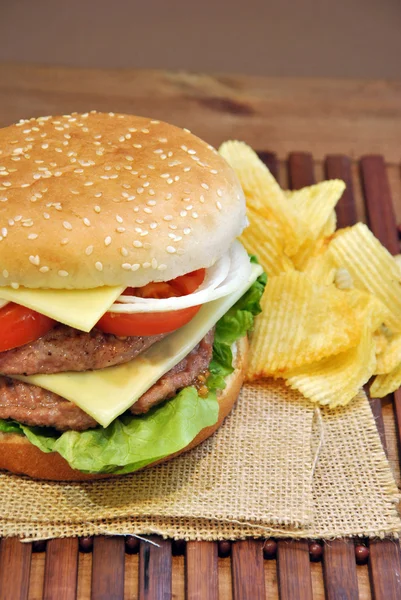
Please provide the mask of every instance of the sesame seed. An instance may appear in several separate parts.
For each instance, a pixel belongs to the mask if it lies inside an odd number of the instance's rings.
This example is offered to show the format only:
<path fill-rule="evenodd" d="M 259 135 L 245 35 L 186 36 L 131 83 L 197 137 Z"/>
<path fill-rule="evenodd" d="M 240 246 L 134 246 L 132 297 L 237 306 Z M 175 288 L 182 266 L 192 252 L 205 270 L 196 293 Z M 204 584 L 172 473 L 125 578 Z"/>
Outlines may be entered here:
<path fill-rule="evenodd" d="M 125 141 L 125 137 L 124 136 L 120 136 L 118 141 L 120 142 L 124 142 Z"/>
<path fill-rule="evenodd" d="M 127 230 L 123 227 L 118 227 L 117 229 L 116 227 L 116 232 L 121 233 L 125 232 Z"/>
<path fill-rule="evenodd" d="M 142 147 L 142 145 L 140 144 L 135 143 L 137 144 L 133 144 L 133 147 L 137 149 L 141 149 Z"/>
<path fill-rule="evenodd" d="M 162 178 L 169 178 L 170 176 L 170 174 L 168 173 L 164 173 L 159 176 Z"/>
<path fill-rule="evenodd" d="M 140 194 L 144 192 L 144 188 L 143 187 L 139 187 L 138 189 L 137 187 L 137 193 Z"/>
<path fill-rule="evenodd" d="M 8 278 L 9 277 L 9 273 L 5 268 L 2 272 L 4 278 Z"/>
<path fill-rule="evenodd" d="M 27 239 L 34 240 L 38 238 L 38 234 L 32 233 L 27 236 L 29 238 Z"/>
<path fill-rule="evenodd" d="M 46 219 L 50 219 L 50 214 L 45 212 L 44 214 L 43 212 L 43 217 Z"/>
<path fill-rule="evenodd" d="M 185 217 L 187 215 L 187 211 L 186 210 L 182 210 L 181 212 L 180 210 L 180 215 L 181 217 Z"/>
<path fill-rule="evenodd" d="M 149 200 L 148 202 L 147 200 L 147 205 L 152 206 L 154 206 L 158 203 L 154 200 Z"/>
<path fill-rule="evenodd" d="M 172 184 L 174 180 L 172 178 L 168 178 L 170 179 L 167 179 L 167 183 L 170 184 Z"/>
<path fill-rule="evenodd" d="M 102 192 L 99 192 L 95 194 L 95 195 L 93 196 L 97 198 L 102 196 Z"/>
<path fill-rule="evenodd" d="M 58 177 L 62 175 L 62 172 L 60 171 L 55 171 L 54 174 L 55 177 Z"/>
<path fill-rule="evenodd" d="M 1 229 L 1 233 L 3 237 L 7 237 L 8 231 L 6 227 L 4 227 Z"/>
<path fill-rule="evenodd" d="M 200 195 L 200 202 L 202 203 L 206 202 L 205 201 L 204 195 Z"/>
<path fill-rule="evenodd" d="M 197 154 L 196 153 L 196 151 L 192 149 L 189 149 L 188 152 L 188 154 L 193 155 Z"/>
<path fill-rule="evenodd" d="M 60 245 L 65 245 L 69 243 L 69 238 L 63 238 L 60 243 L 62 244 Z"/>
<path fill-rule="evenodd" d="M 150 267 L 151 267 L 151 263 L 149 262 L 144 262 L 142 265 L 143 268 L 146 269 Z"/>
<path fill-rule="evenodd" d="M 63 227 L 67 230 L 72 230 L 72 225 L 68 221 L 64 221 L 63 223 Z"/>
<path fill-rule="evenodd" d="M 40 264 L 40 257 L 37 255 L 30 255 L 29 258 L 29 262 L 34 265 L 37 266 L 41 265 Z"/>
<path fill-rule="evenodd" d="M 127 257 L 129 254 L 128 250 L 124 247 L 121 247 L 120 250 L 120 254 L 121 252 L 122 256 Z"/>
<path fill-rule="evenodd" d="M 218 171 L 214 169 L 212 169 L 211 168 L 210 173 L 214 174 L 218 174 Z"/>
<path fill-rule="evenodd" d="M 155 195 L 155 191 L 153 189 L 149 189 L 148 192 L 148 194 L 152 196 Z"/>
<path fill-rule="evenodd" d="M 165 196 L 166 200 L 168 200 L 172 198 L 172 194 L 171 193 L 167 193 L 169 194 L 165 194 L 167 195 Z"/>
<path fill-rule="evenodd" d="M 41 146 L 42 149 L 47 149 L 49 146 L 49 144 L 47 143 L 43 143 Z"/>
<path fill-rule="evenodd" d="M 223 193 L 221 189 L 218 189 L 217 192 L 217 194 L 220 198 L 223 197 Z"/>
<path fill-rule="evenodd" d="M 145 128 L 144 128 L 140 130 L 144 133 L 149 133 L 149 129 Z"/>
<path fill-rule="evenodd" d="M 129 263 L 122 263 L 122 269 L 127 270 L 131 270 L 131 264 Z"/>
<path fill-rule="evenodd" d="M 112 240 L 110 236 L 107 236 L 104 240 L 104 242 L 105 246 L 109 246 L 110 245 Z"/>
<path fill-rule="evenodd" d="M 151 265 L 152 269 L 157 269 L 158 264 L 156 259 L 154 258 L 152 258 Z"/>
<path fill-rule="evenodd" d="M 127 129 L 129 130 L 127 131 L 132 132 L 137 132 L 137 129 L 133 127 Z"/>
<path fill-rule="evenodd" d="M 175 247 L 171 246 L 167 246 L 166 249 L 166 251 L 170 254 L 172 254 L 176 252 L 176 251 Z"/>
<path fill-rule="evenodd" d="M 192 204 L 188 205 L 184 208 L 189 211 L 190 210 L 194 207 L 193 206 Z"/>
<path fill-rule="evenodd" d="M 92 253 L 94 248 L 93 245 L 89 245 L 85 250 L 85 254 L 88 256 L 90 256 Z"/>
<path fill-rule="evenodd" d="M 184 234 L 186 235 L 190 234 L 191 230 L 190 228 L 185 228 L 183 231 Z"/>
<path fill-rule="evenodd" d="M 196 219 L 197 219 L 199 215 L 198 214 L 197 212 L 193 212 L 192 215 L 193 218 Z"/>
<path fill-rule="evenodd" d="M 131 162 L 132 161 L 134 160 L 132 156 L 128 155 L 126 156 L 125 157 L 126 160 Z"/>
<path fill-rule="evenodd" d="M 119 215 L 117 213 L 116 218 L 117 222 L 121 223 L 123 222 L 123 218 Z"/>
<path fill-rule="evenodd" d="M 84 186 L 88 187 L 93 185 L 94 182 L 90 181 L 88 181 L 84 183 Z"/>
<path fill-rule="evenodd" d="M 94 210 L 96 213 L 100 213 L 101 211 L 101 210 L 100 206 L 96 205 L 95 207 L 94 205 Z"/>
<path fill-rule="evenodd" d="M 140 268 L 140 264 L 135 263 L 135 265 L 134 263 L 131 267 L 131 270 L 134 271 L 138 270 Z"/>
<path fill-rule="evenodd" d="M 83 223 L 87 226 L 89 227 L 91 224 L 90 220 L 88 218 L 84 217 L 83 219 Z"/>
<path fill-rule="evenodd" d="M 134 240 L 133 242 L 133 246 L 137 248 L 139 248 L 143 247 L 143 243 L 138 240 Z"/>
<path fill-rule="evenodd" d="M 19 289 L 19 287 L 20 287 L 18 283 L 14 282 L 12 284 L 11 282 L 11 287 L 14 289 Z"/>
<path fill-rule="evenodd" d="M 201 187 L 206 190 L 210 189 L 209 188 L 209 186 L 205 183 L 201 183 Z"/>
<path fill-rule="evenodd" d="M 47 273 L 49 271 L 49 267 L 47 266 L 44 266 L 40 267 L 39 271 L 42 273 Z"/>
<path fill-rule="evenodd" d="M 156 228 L 157 228 L 158 224 L 156 222 L 152 222 L 149 226 L 151 230 L 152 228 L 152 230 Z"/>
<path fill-rule="evenodd" d="M 80 193 L 79 191 L 75 190 L 70 190 L 70 192 L 74 195 L 79 195 Z"/>
<path fill-rule="evenodd" d="M 158 270 L 161 271 L 165 270 L 167 269 L 167 265 L 163 264 L 161 264 L 158 266 Z"/>
<path fill-rule="evenodd" d="M 152 214 L 152 209 L 147 207 L 146 207 L 143 209 L 145 213 L 150 214 Z"/>
<path fill-rule="evenodd" d="M 70 274 L 67 271 L 63 270 L 59 270 L 58 273 L 59 276 L 62 277 L 66 277 Z"/>
<path fill-rule="evenodd" d="M 99 271 L 101 272 L 103 269 L 103 264 L 99 261 L 98 260 L 95 264 L 95 268 Z"/>

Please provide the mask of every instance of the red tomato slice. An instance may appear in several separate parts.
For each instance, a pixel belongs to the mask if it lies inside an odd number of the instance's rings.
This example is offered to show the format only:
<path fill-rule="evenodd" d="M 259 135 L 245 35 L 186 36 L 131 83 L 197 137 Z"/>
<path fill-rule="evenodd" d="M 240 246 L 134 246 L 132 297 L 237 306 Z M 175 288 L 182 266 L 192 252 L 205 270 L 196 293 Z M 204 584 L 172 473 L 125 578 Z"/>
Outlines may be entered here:
<path fill-rule="evenodd" d="M 55 321 L 44 315 L 30 309 L 14 303 L 10 303 L 0 309 L 0 351 L 8 350 L 28 343 L 37 339 L 54 327 Z"/>
<path fill-rule="evenodd" d="M 138 313 L 134 314 L 106 312 L 98 322 L 97 327 L 105 332 L 120 336 L 155 335 L 161 333 L 168 333 L 175 330 L 189 322 L 199 310 L 200 305 L 179 310 L 156 313 Z M 167 282 L 152 282 L 141 288 L 127 288 L 123 295 L 133 295 L 146 298 L 165 298 L 181 296 L 189 294 L 196 290 L 203 281 L 205 276 L 205 269 L 201 269 Z"/>

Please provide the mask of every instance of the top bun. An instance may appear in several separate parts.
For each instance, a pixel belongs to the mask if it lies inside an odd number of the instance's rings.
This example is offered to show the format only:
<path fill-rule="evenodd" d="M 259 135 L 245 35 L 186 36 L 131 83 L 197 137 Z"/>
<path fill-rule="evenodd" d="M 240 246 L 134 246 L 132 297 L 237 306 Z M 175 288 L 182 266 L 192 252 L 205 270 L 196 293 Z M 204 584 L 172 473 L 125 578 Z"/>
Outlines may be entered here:
<path fill-rule="evenodd" d="M 105 286 L 142 286 L 152 281 L 165 281 L 199 268 L 211 266 L 227 249 L 246 224 L 244 195 L 234 172 L 215 149 L 189 132 L 163 122 L 134 115 L 88 113 L 30 119 L 0 130 L 0 286 L 20 285 L 30 288 L 83 289 Z"/>

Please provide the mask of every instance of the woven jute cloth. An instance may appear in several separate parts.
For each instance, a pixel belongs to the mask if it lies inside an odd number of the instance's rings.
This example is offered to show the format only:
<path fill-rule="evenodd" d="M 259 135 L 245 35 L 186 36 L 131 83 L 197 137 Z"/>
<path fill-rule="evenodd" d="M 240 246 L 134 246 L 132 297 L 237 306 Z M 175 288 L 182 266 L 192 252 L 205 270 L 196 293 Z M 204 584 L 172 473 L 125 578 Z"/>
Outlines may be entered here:
<path fill-rule="evenodd" d="M 132 475 L 90 483 L 52 483 L 35 481 L 3 473 L 0 477 L 0 536 L 16 535 L 28 539 L 90 535 L 99 533 L 144 535 L 156 533 L 175 538 L 213 540 L 259 536 L 329 538 L 352 535 L 382 536 L 399 534 L 401 522 L 395 508 L 400 496 L 383 450 L 366 395 L 362 391 L 348 407 L 335 410 L 317 410 L 297 393 L 278 382 L 269 381 L 263 384 L 244 386 L 236 407 L 216 434 L 200 446 L 172 461 Z"/>

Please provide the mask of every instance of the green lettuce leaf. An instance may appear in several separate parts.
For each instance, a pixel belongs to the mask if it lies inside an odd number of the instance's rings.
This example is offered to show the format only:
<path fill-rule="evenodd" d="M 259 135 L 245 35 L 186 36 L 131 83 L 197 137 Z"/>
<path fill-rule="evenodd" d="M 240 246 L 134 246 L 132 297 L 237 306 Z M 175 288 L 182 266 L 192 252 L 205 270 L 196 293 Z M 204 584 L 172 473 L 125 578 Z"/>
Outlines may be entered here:
<path fill-rule="evenodd" d="M 86 473 L 129 473 L 180 450 L 189 444 L 202 429 L 217 422 L 219 408 L 216 392 L 225 387 L 225 378 L 234 371 L 231 345 L 246 334 L 253 326 L 254 318 L 260 311 L 260 301 L 267 279 L 263 273 L 246 293 L 216 324 L 215 338 L 207 385 L 209 392 L 206 398 L 200 397 L 193 386 L 181 390 L 176 397 L 144 414 L 137 416 L 125 415 L 118 418 L 106 428 L 100 427 L 82 432 L 70 431 L 61 433 L 52 428 L 29 427 L 13 421 L 0 419 L 0 432 L 9 433 L 19 433 L 26 436 L 30 441 L 44 452 L 57 452 L 67 460 L 71 467 Z M 251 257 L 251 262 L 257 262 L 255 257 Z"/>
<path fill-rule="evenodd" d="M 44 428 L 35 428 L 22 425 L 22 430 L 31 442 L 45 452 L 57 452 L 63 456 L 73 468 L 88 473 L 128 473 L 173 453 L 188 445 L 204 427 L 215 424 L 218 418 L 219 406 L 215 393 L 209 393 L 207 398 L 200 398 L 195 387 L 189 387 L 182 390 L 175 398 L 141 416 L 123 416 L 117 419 L 106 428 L 98 428 L 82 432 L 68 431 L 57 437 L 51 437 L 44 432 Z"/>

